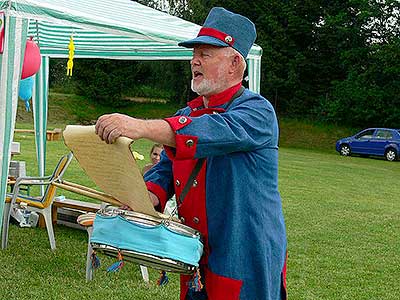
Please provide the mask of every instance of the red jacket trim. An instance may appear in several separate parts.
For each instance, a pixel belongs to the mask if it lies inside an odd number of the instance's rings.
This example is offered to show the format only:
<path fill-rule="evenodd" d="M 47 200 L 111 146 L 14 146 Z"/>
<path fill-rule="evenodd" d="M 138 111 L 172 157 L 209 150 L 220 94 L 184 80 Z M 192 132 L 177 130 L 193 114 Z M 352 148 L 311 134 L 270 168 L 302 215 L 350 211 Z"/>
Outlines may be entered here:
<path fill-rule="evenodd" d="M 175 133 L 176 151 L 175 156 L 170 148 L 165 150 L 169 158 L 180 159 L 193 159 L 195 155 L 198 139 L 196 136 L 184 135 L 179 134 L 176 132 L 191 123 L 193 121 L 189 117 L 185 116 L 177 116 L 165 119 L 169 124 Z"/>
<path fill-rule="evenodd" d="M 194 159 L 196 152 L 197 145 L 198 139 L 196 136 L 182 135 L 177 134 L 175 138 L 176 142 L 176 152 L 175 159 L 179 160 L 188 159 Z"/>
<path fill-rule="evenodd" d="M 179 130 L 191 123 L 192 121 L 189 117 L 185 116 L 176 116 L 172 117 L 163 119 L 168 122 L 172 129 L 175 133 Z"/>
<path fill-rule="evenodd" d="M 172 161 L 175 159 L 175 153 L 173 149 L 174 149 L 174 148 L 164 145 L 164 149 L 166 154 L 168 158 Z"/>
<path fill-rule="evenodd" d="M 239 89 L 240 89 L 242 85 L 241 81 L 235 85 L 217 94 L 213 95 L 209 97 L 208 107 L 213 107 L 220 106 L 228 102 Z M 188 101 L 188 106 L 193 110 L 203 106 L 203 98 L 204 97 L 200 96 L 193 100 L 189 102 Z"/>
<path fill-rule="evenodd" d="M 243 284 L 243 281 L 218 275 L 214 273 L 207 268 L 205 268 L 205 283 L 208 299 L 209 300 L 222 300 L 220 299 L 229 300 L 239 300 L 240 296 L 241 288 Z M 190 275 L 181 275 L 180 280 L 181 289 L 180 294 L 180 300 L 185 300 L 188 289 L 188 284 L 190 280 L 194 277 Z"/>
<path fill-rule="evenodd" d="M 282 278 L 280 279 L 282 280 L 281 287 L 281 300 L 286 300 L 288 299 L 287 286 L 287 268 L 288 252 L 286 252 L 286 256 L 284 264 L 281 275 Z"/>
<path fill-rule="evenodd" d="M 243 282 L 239 280 L 218 275 L 214 273 L 210 270 L 206 268 L 205 273 L 206 273 L 205 277 L 206 292 L 207 290 L 208 300 L 218 300 L 222 299 L 227 300 L 240 300 L 240 293 Z"/>
<path fill-rule="evenodd" d="M 175 149 L 164 145 L 164 149 L 166 153 L 166 154 L 170 160 L 177 160 L 194 159 L 195 153 L 196 155 L 196 151 L 198 140 L 198 138 L 194 136 L 183 135 L 179 135 L 177 134 L 175 138 L 176 142 L 176 150 L 174 153 L 173 149 Z"/>

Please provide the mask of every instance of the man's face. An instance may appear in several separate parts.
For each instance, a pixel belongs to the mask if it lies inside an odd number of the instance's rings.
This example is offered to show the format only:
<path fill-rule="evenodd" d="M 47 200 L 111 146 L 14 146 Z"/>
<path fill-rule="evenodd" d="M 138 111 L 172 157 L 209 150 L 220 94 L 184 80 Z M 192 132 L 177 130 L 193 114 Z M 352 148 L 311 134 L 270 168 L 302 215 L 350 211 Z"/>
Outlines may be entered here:
<path fill-rule="evenodd" d="M 228 49 L 224 47 L 219 47 L 208 45 L 199 45 L 194 48 L 192 61 L 191 59 L 192 79 L 191 85 L 193 91 L 200 95 L 209 96 L 221 92 L 229 87 L 228 76 L 228 67 L 231 62 Z"/>

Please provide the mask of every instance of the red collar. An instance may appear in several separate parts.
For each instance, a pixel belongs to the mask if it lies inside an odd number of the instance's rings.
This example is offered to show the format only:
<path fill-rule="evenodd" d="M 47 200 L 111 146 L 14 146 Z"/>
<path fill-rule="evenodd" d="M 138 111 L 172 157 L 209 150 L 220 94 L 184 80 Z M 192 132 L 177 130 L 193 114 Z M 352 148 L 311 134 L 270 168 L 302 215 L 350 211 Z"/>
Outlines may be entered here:
<path fill-rule="evenodd" d="M 241 85 L 241 82 L 217 94 L 210 96 L 209 100 L 208 107 L 215 107 L 220 106 L 224 104 L 230 100 L 233 96 L 240 88 L 242 84 Z M 203 106 L 203 96 L 200 96 L 187 103 L 189 107 L 193 110 L 194 109 L 202 108 Z"/>

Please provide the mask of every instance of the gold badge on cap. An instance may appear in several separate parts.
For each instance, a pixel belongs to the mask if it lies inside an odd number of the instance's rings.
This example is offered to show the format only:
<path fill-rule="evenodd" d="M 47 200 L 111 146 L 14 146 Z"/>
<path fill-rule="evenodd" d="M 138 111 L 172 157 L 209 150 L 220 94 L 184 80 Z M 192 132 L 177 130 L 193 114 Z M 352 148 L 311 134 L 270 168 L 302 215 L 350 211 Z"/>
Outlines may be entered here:
<path fill-rule="evenodd" d="M 231 43 L 233 40 L 233 38 L 229 35 L 225 37 L 225 42 L 227 43 Z"/>

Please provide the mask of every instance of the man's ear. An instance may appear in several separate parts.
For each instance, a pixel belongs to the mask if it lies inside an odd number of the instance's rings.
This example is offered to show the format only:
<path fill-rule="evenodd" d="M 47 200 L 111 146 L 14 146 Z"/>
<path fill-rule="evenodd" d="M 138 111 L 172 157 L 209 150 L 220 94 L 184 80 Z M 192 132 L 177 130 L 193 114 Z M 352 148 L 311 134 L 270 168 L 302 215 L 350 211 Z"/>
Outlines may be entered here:
<path fill-rule="evenodd" d="M 239 56 L 240 55 L 234 55 L 232 58 L 230 68 L 230 72 L 231 74 L 236 72 L 238 69 L 240 65 L 241 59 Z"/>

